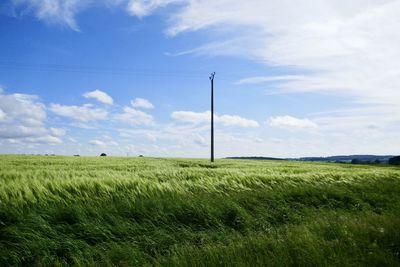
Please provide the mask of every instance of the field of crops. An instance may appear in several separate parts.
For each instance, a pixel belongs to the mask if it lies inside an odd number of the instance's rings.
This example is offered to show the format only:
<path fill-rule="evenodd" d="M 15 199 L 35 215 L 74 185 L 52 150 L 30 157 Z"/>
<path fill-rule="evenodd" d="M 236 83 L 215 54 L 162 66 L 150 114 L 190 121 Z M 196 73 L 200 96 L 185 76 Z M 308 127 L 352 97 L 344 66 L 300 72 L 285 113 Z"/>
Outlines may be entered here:
<path fill-rule="evenodd" d="M 218 160 L 214 165 L 205 160 L 138 158 L 22 156 L 0 156 L 0 266 L 18 265 L 31 266 L 77 265 L 84 266 L 329 266 L 400 266 L 400 167 L 340 164 L 327 164 L 275 161 L 252 161 Z"/>

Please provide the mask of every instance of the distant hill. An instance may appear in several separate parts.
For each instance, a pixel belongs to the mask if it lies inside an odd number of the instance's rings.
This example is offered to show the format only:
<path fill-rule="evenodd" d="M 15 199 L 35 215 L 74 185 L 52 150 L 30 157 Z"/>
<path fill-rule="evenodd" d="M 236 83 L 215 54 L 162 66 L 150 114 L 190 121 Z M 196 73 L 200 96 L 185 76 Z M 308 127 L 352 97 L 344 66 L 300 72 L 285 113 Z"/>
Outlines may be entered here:
<path fill-rule="evenodd" d="M 293 160 L 298 161 L 321 162 L 339 162 L 348 163 L 352 162 L 363 163 L 387 163 L 390 158 L 394 156 L 391 155 L 339 155 L 341 156 L 318 157 L 312 157 L 290 158 L 286 158 L 264 157 L 260 157 L 256 156 L 252 157 L 227 157 L 227 159 L 234 159 L 255 160 Z"/>
<path fill-rule="evenodd" d="M 383 163 L 387 163 L 390 158 L 394 156 L 390 155 L 343 155 L 341 156 L 320 157 L 306 157 L 300 158 L 297 160 L 304 161 L 308 161 L 329 162 L 350 162 L 354 160 L 358 160 L 360 162 L 373 162 L 378 161 Z"/>

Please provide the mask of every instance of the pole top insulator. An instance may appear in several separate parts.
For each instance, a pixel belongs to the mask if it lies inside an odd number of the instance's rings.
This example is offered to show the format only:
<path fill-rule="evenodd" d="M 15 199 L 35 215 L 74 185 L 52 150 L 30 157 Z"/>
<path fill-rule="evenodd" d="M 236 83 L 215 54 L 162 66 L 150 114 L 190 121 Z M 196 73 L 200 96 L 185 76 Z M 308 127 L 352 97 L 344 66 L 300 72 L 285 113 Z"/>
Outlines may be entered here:
<path fill-rule="evenodd" d="M 214 71 L 212 74 L 211 72 L 210 79 L 211 80 L 213 80 L 216 73 Z"/>

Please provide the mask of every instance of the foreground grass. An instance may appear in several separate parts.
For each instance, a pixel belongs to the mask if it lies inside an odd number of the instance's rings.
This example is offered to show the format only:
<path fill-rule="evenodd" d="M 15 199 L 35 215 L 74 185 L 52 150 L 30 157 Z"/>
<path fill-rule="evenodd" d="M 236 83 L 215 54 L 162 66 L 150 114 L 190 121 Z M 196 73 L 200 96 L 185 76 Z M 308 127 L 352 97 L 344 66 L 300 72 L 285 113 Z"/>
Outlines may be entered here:
<path fill-rule="evenodd" d="M 15 156 L 0 156 L 0 266 L 14 265 L 41 266 L 67 265 L 98 266 L 270 266 L 400 266 L 400 168 L 273 161 L 247 161 L 221 160 L 212 165 L 205 160 L 158 159 L 142 158 L 110 158 Z"/>

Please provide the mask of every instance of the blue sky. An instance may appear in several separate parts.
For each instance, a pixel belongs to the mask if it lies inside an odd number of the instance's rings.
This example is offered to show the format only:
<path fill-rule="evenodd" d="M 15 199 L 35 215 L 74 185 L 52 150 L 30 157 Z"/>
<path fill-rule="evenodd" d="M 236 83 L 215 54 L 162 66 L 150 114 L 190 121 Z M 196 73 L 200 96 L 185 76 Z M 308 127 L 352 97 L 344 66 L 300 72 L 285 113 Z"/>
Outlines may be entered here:
<path fill-rule="evenodd" d="M 113 155 L 135 155 L 193 157 L 207 157 L 209 152 L 209 74 L 216 70 L 216 156 L 265 156 L 288 157 L 345 154 L 398 154 L 400 147 L 397 134 L 400 129 L 400 64 L 399 1 L 379 0 L 354 1 L 350 4 L 339 0 L 306 0 L 301 8 L 288 1 L 253 1 L 216 0 L 212 2 L 199 0 L 82 0 L 6 0 L 0 6 L 0 30 L 2 37 L 0 44 L 0 153 L 42 153 L 96 155 L 103 152 Z"/>

